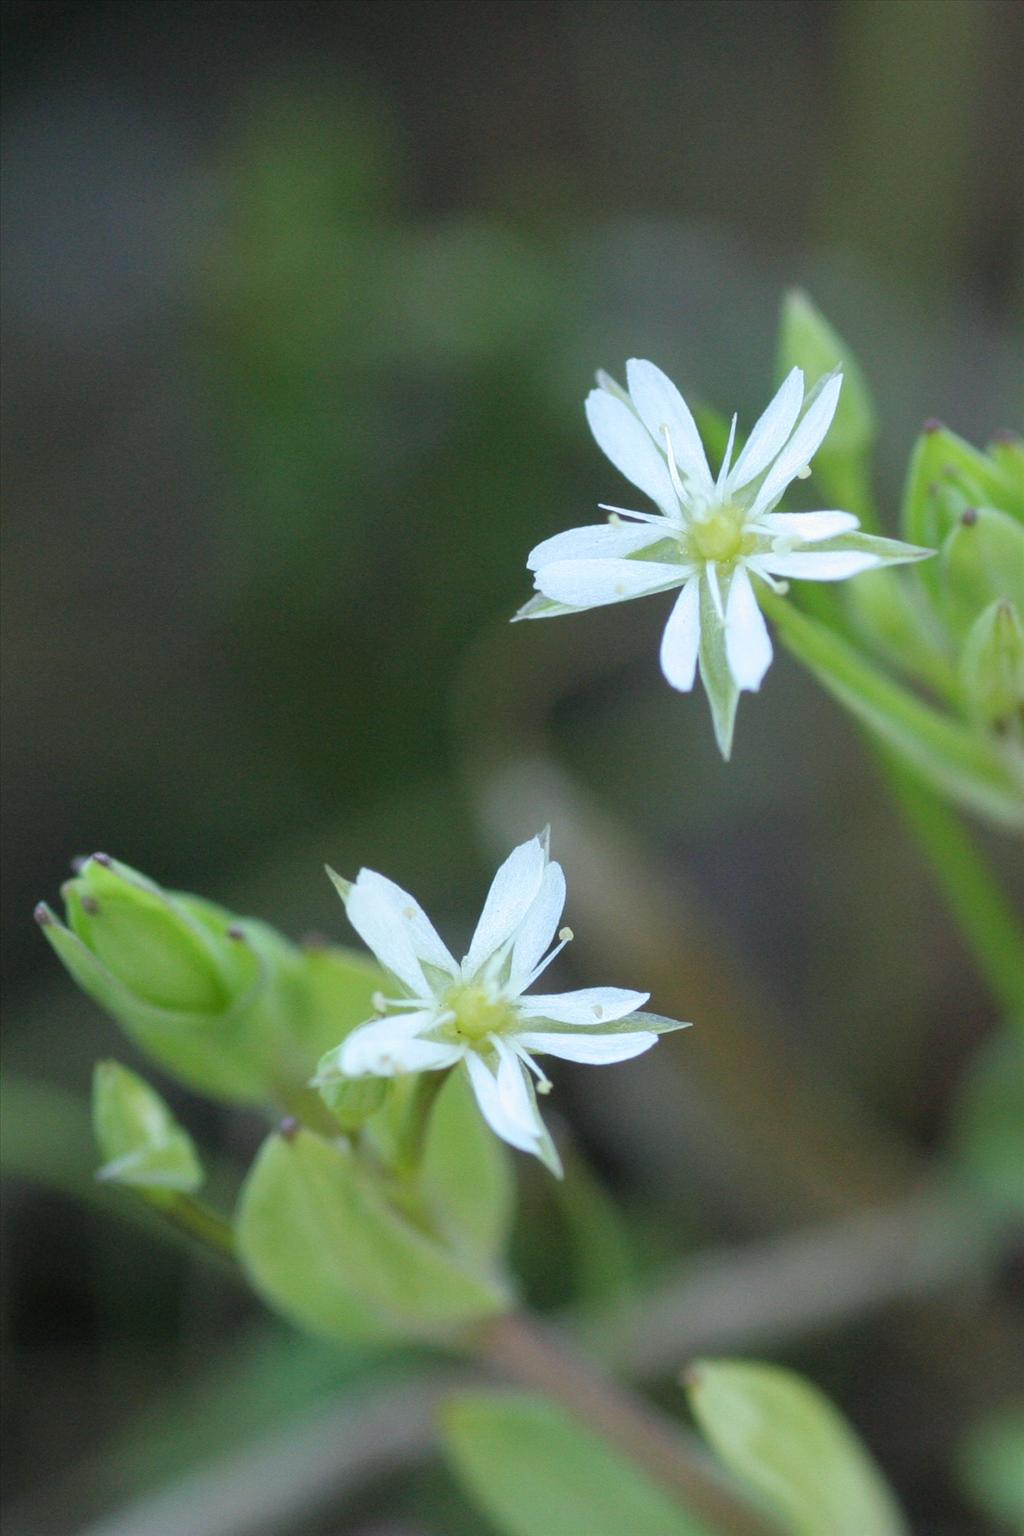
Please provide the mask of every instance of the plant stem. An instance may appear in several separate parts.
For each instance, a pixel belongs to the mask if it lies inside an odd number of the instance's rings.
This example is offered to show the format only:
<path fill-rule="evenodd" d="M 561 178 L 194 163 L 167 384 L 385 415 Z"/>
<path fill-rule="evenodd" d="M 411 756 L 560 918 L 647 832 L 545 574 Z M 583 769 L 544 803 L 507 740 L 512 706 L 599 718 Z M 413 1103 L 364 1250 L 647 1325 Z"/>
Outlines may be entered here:
<path fill-rule="evenodd" d="M 506 1377 L 557 1402 L 665 1488 L 689 1512 L 707 1521 L 711 1529 L 722 1536 L 779 1536 L 779 1529 L 724 1481 L 702 1449 L 653 1408 L 629 1391 L 599 1373 L 564 1342 L 527 1313 L 508 1313 L 487 1324 L 475 1339 L 478 1357 Z"/>
<path fill-rule="evenodd" d="M 891 754 L 881 754 L 891 792 L 934 873 L 951 912 L 993 996 L 1008 1018 L 1024 1019 L 1024 930 L 984 859 L 954 811 L 903 767 Z"/>
<path fill-rule="evenodd" d="M 441 1070 L 419 1073 L 412 1090 L 399 1134 L 396 1152 L 396 1164 L 400 1172 L 408 1172 L 417 1169 L 420 1163 L 426 1139 L 431 1113 L 441 1088 L 446 1080 L 447 1074 Z"/>

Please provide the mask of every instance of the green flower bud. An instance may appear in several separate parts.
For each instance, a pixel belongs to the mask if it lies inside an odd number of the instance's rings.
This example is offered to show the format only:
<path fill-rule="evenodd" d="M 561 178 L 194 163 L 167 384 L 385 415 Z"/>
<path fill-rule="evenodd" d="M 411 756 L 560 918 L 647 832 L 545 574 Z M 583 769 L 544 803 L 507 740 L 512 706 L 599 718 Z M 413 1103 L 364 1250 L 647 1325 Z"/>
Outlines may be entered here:
<path fill-rule="evenodd" d="M 167 892 L 136 871 L 102 854 L 85 860 L 74 878 L 65 885 L 66 925 L 43 903 L 35 911 L 44 933 L 73 978 L 154 1059 L 188 1085 L 210 1096 L 236 1102 L 289 1104 L 304 1091 L 321 1054 L 372 1013 L 371 996 L 383 983 L 379 969 L 342 950 L 300 950 L 262 922 L 241 918 L 195 896 Z"/>
<path fill-rule="evenodd" d="M 1006 599 L 1024 613 L 1024 527 L 1011 516 L 990 506 L 966 508 L 944 542 L 940 555 L 940 600 L 948 623 L 955 636 L 964 636 L 983 609 L 995 600 Z"/>
<path fill-rule="evenodd" d="M 1014 499 L 1013 479 L 997 460 L 975 448 L 936 421 L 927 423 L 913 451 L 904 492 L 901 516 L 904 537 L 912 542 L 930 547 L 938 546 L 950 533 L 966 509 L 981 506 L 1010 510 Z M 922 567 L 921 574 L 926 583 L 938 581 L 936 566 Z"/>
<path fill-rule="evenodd" d="M 112 1060 L 97 1064 L 93 1081 L 93 1129 L 104 1164 L 96 1177 L 137 1188 L 150 1194 L 195 1192 L 203 1181 L 203 1172 L 192 1139 L 176 1120 L 160 1096 L 141 1078 Z"/>
<path fill-rule="evenodd" d="M 1004 599 L 994 602 L 980 614 L 968 634 L 960 660 L 960 676 L 969 712 L 984 724 L 1003 734 L 1024 724 L 1024 630 L 1019 611 L 1012 602 Z"/>
<path fill-rule="evenodd" d="M 340 1074 L 332 1076 L 330 1071 L 336 1060 L 337 1050 L 325 1054 L 313 1083 L 343 1131 L 350 1132 L 358 1129 L 382 1107 L 392 1084 L 387 1078 L 347 1078 Z"/>

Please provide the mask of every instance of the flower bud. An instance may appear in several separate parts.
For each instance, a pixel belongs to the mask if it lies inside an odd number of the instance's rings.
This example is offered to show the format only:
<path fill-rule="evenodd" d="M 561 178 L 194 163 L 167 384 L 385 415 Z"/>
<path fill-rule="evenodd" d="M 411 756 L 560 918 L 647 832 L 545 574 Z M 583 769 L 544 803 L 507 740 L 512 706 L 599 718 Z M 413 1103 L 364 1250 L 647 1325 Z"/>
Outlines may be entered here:
<path fill-rule="evenodd" d="M 964 637 L 981 612 L 996 600 L 1006 599 L 1024 613 L 1024 527 L 1010 515 L 990 506 L 966 507 L 945 540 L 940 555 L 939 570 L 942 605 L 949 627 L 955 636 Z"/>
<path fill-rule="evenodd" d="M 104 1163 L 97 1175 L 99 1179 L 131 1186 L 153 1195 L 164 1193 L 193 1193 L 203 1182 L 203 1172 L 191 1137 L 178 1123 L 162 1099 L 142 1078 L 112 1060 L 98 1063 L 93 1077 L 93 1129 Z"/>
<path fill-rule="evenodd" d="M 980 614 L 967 636 L 960 662 L 960 675 L 969 711 L 984 724 L 1003 734 L 1024 724 L 1024 629 L 1018 609 L 1012 602 L 1004 599 L 994 602 Z"/>

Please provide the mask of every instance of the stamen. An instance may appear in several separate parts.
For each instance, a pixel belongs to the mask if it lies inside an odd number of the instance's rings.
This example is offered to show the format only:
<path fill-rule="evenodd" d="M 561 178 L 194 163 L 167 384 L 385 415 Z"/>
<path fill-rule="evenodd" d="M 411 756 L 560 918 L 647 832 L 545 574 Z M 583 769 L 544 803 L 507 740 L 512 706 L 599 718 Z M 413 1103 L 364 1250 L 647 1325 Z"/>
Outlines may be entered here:
<path fill-rule="evenodd" d="M 558 937 L 560 942 L 554 946 L 545 958 L 541 960 L 530 976 L 518 989 L 520 994 L 532 986 L 543 972 L 574 937 L 573 931 L 567 926 L 559 930 Z"/>
<path fill-rule="evenodd" d="M 608 504 L 599 504 L 599 509 L 614 514 L 643 522 L 658 524 L 669 524 L 669 519 L 662 514 L 651 514 L 624 508 Z"/>
<path fill-rule="evenodd" d="M 516 1055 L 536 1078 L 538 1091 L 544 1095 L 551 1091 L 553 1084 L 527 1050 L 512 1036 L 508 1037 L 507 1041 Z"/>
<path fill-rule="evenodd" d="M 674 488 L 681 503 L 686 502 L 686 494 L 680 479 L 674 456 L 670 432 L 668 425 L 664 423 L 660 426 L 666 440 L 667 448 L 667 461 L 669 473 Z"/>
<path fill-rule="evenodd" d="M 734 445 L 738 418 L 738 413 L 734 413 L 726 448 L 716 485 L 716 490 L 722 490 L 729 472 Z"/>
<path fill-rule="evenodd" d="M 775 594 L 785 596 L 789 590 L 789 582 L 776 577 L 764 569 L 755 557 L 747 561 L 748 569 L 754 573 L 768 585 Z"/>
<path fill-rule="evenodd" d="M 623 526 L 622 519 L 620 515 L 616 512 L 611 512 L 607 520 L 609 524 L 614 527 L 619 527 Z"/>
<path fill-rule="evenodd" d="M 810 478 L 812 471 L 810 465 L 808 464 L 797 471 L 795 478 L 802 480 Z"/>

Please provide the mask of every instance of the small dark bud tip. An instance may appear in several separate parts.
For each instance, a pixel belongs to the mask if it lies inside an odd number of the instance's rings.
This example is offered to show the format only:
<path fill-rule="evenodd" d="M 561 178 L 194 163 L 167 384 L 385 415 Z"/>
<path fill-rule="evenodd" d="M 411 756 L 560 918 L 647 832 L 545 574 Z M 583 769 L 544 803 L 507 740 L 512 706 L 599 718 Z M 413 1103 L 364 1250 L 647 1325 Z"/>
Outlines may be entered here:
<path fill-rule="evenodd" d="M 100 905 L 96 898 L 89 894 L 84 894 L 81 899 L 81 904 L 84 911 L 91 916 L 95 916 L 99 914 L 100 910 Z"/>
<path fill-rule="evenodd" d="M 76 856 L 70 860 L 70 866 L 74 875 L 79 875 L 82 871 L 88 861 L 88 856 Z"/>
<path fill-rule="evenodd" d="M 44 902 L 40 902 L 35 907 L 33 913 L 34 920 L 41 926 L 48 926 L 52 921 L 52 916 L 47 906 Z"/>
<path fill-rule="evenodd" d="M 1000 429 L 994 434 L 993 441 L 1000 444 L 1017 445 L 1021 440 L 1018 434 L 1008 429 Z"/>
<path fill-rule="evenodd" d="M 968 507 L 963 512 L 960 520 L 962 525 L 970 527 L 977 523 L 978 519 L 978 510 L 972 507 Z"/>
<path fill-rule="evenodd" d="M 232 925 L 226 931 L 226 936 L 230 939 L 236 942 L 246 942 L 246 936 L 243 930 L 237 925 Z"/>
<path fill-rule="evenodd" d="M 701 1385 L 703 1378 L 703 1373 L 698 1365 L 694 1364 L 687 1367 L 682 1373 L 682 1380 L 685 1386 L 691 1390 L 695 1389 Z"/>
<path fill-rule="evenodd" d="M 289 1116 L 281 1120 L 278 1127 L 278 1134 L 287 1141 L 293 1141 L 300 1129 L 300 1123 L 295 1117 Z"/>
<path fill-rule="evenodd" d="M 327 937 L 321 933 L 316 931 L 312 931 L 304 935 L 301 940 L 301 946 L 304 950 L 313 951 L 319 951 L 325 949 L 329 946 L 329 941 Z"/>
<path fill-rule="evenodd" d="M 926 434 L 931 435 L 943 429 L 943 425 L 941 421 L 935 418 L 929 418 L 923 423 L 922 431 Z"/>
<path fill-rule="evenodd" d="M 110 867 L 112 863 L 112 859 L 107 853 L 97 852 L 92 855 L 93 861 L 106 868 Z"/>

